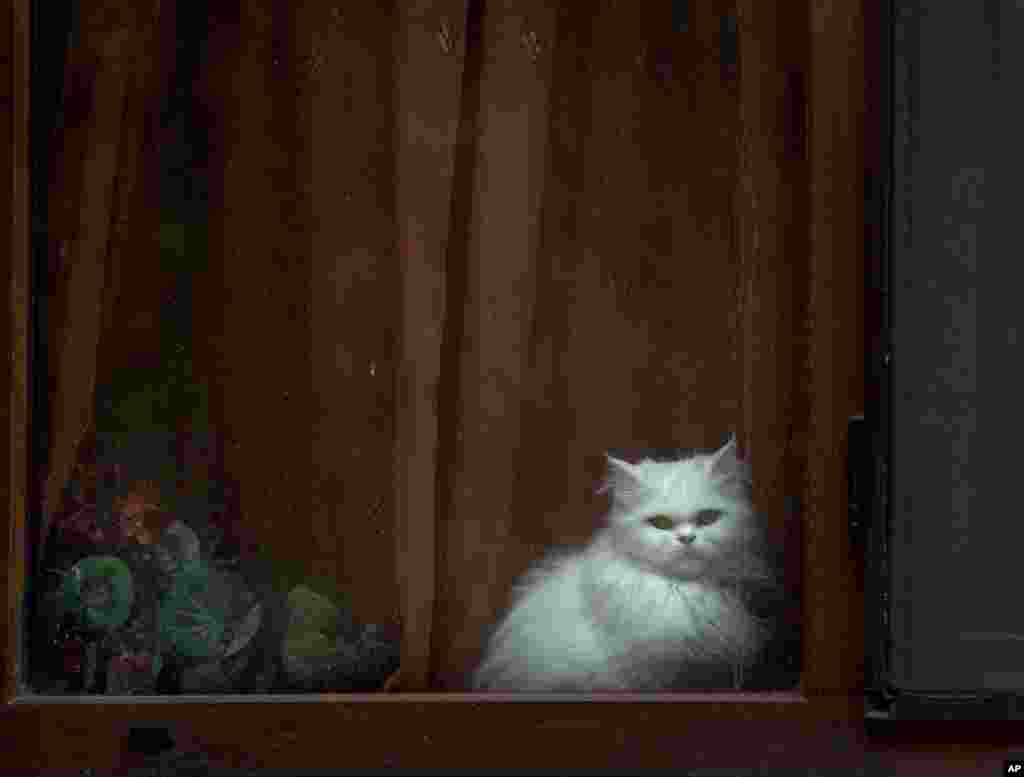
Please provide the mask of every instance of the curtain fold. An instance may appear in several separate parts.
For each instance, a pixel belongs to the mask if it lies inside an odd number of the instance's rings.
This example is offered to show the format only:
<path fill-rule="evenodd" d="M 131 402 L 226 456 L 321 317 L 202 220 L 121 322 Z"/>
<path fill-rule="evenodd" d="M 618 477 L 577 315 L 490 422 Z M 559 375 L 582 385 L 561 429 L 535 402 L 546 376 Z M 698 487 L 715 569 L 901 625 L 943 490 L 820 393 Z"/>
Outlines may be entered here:
<path fill-rule="evenodd" d="M 174 0 L 149 0 L 143 3 L 106 3 L 90 0 L 79 8 L 80 28 L 72 43 L 65 75 L 63 123 L 54 138 L 55 174 L 49 186 L 50 264 L 47 287 L 36 291 L 48 295 L 52 314 L 45 325 L 51 416 L 48 444 L 40 475 L 43 523 L 39 537 L 45 540 L 61 501 L 61 495 L 95 426 L 95 397 L 102 352 L 117 325 L 117 311 L 126 275 L 146 278 L 149 272 L 125 273 L 125 263 L 147 264 L 156 254 L 147 250 L 155 247 L 155 177 L 158 173 L 159 106 L 167 78 L 167 39 L 173 39 Z M 142 185 L 149 178 L 148 193 Z"/>

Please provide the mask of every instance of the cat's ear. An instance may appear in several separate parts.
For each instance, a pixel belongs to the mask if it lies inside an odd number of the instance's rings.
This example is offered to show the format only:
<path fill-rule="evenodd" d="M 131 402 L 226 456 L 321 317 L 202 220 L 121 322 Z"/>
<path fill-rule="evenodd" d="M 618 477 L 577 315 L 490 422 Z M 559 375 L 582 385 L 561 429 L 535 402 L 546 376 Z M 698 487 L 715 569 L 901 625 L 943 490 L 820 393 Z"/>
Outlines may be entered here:
<path fill-rule="evenodd" d="M 611 492 L 615 501 L 627 505 L 637 502 L 642 497 L 644 490 L 644 485 L 637 466 L 605 454 L 608 465 L 608 472 L 604 482 L 598 493 Z"/>
<path fill-rule="evenodd" d="M 741 481 L 748 484 L 752 482 L 752 477 L 749 462 L 739 456 L 738 447 L 735 434 L 732 434 L 727 442 L 707 459 L 708 474 L 715 479 Z"/>

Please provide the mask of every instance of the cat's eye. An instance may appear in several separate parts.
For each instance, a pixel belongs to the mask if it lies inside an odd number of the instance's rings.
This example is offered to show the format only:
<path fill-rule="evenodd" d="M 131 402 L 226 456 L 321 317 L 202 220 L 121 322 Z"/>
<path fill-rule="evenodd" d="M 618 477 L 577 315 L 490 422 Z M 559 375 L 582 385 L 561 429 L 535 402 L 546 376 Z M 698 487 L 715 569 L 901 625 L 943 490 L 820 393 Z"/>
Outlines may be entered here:
<path fill-rule="evenodd" d="M 647 521 L 650 525 L 660 530 L 668 530 L 674 527 L 674 521 L 666 515 L 655 515 L 648 518 Z"/>
<path fill-rule="evenodd" d="M 699 526 L 706 526 L 711 524 L 718 520 L 723 514 L 721 510 L 707 509 L 698 512 L 694 518 L 694 522 Z"/>

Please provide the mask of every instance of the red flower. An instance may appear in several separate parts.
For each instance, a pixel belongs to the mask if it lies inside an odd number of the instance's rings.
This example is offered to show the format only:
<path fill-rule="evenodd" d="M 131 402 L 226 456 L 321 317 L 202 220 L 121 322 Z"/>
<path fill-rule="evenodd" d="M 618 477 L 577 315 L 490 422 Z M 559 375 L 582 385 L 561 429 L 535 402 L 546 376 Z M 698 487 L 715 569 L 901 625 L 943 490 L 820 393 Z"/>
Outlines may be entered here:
<path fill-rule="evenodd" d="M 129 674 L 134 673 L 152 673 L 153 659 L 151 655 L 147 653 L 126 653 L 116 656 L 111 659 L 111 668 L 115 671 L 119 673 Z"/>
<path fill-rule="evenodd" d="M 125 495 L 114 499 L 114 507 L 123 533 L 141 544 L 152 544 L 156 538 L 171 521 L 172 517 L 164 512 L 158 485 L 150 481 L 136 481 Z"/>
<path fill-rule="evenodd" d="M 134 671 L 149 673 L 152 671 L 152 656 L 148 654 L 137 654 L 128 657 L 129 663 Z"/>
<path fill-rule="evenodd" d="M 72 674 L 76 674 L 81 672 L 84 658 L 84 651 L 85 647 L 83 642 L 76 638 L 71 638 L 64 642 L 62 646 L 63 656 L 63 666 L 65 673 Z"/>
<path fill-rule="evenodd" d="M 133 518 L 154 510 L 162 509 L 159 487 L 151 481 L 136 481 L 124 496 L 115 498 L 114 502 L 116 511 L 125 518 Z"/>

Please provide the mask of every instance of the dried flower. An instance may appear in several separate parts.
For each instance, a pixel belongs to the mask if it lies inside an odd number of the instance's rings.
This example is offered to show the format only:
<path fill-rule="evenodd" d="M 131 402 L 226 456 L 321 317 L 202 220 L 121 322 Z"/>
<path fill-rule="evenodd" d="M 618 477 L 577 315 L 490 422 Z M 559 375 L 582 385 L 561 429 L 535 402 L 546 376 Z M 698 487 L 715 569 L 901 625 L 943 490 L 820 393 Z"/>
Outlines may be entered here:
<path fill-rule="evenodd" d="M 162 509 L 159 487 L 153 482 L 144 480 L 135 482 L 130 486 L 126 495 L 115 498 L 114 503 L 114 510 L 123 518 L 133 518 L 154 510 Z"/>
<path fill-rule="evenodd" d="M 152 674 L 154 665 L 153 656 L 148 653 L 129 653 L 116 656 L 111 659 L 111 667 L 117 671 L 122 672 L 143 672 L 148 674 Z"/>
<path fill-rule="evenodd" d="M 153 533 L 147 527 L 141 515 L 137 515 L 129 518 L 123 518 L 121 524 L 122 530 L 126 537 L 130 538 L 143 545 L 148 545 L 153 543 L 154 539 Z"/>
<path fill-rule="evenodd" d="M 161 531 L 174 519 L 164 511 L 160 496 L 159 487 L 151 481 L 135 481 L 124 496 L 116 497 L 114 501 L 114 511 L 119 520 L 123 534 L 141 544 L 146 545 L 152 544 Z"/>
<path fill-rule="evenodd" d="M 81 639 L 71 638 L 64 642 L 61 647 L 63 662 L 63 669 L 66 674 L 76 674 L 81 672 L 83 668 L 83 662 L 85 651 L 85 644 Z"/>
<path fill-rule="evenodd" d="M 108 677 L 107 694 L 116 695 L 126 695 L 144 692 L 152 687 L 154 680 L 159 673 L 161 665 L 160 656 L 144 652 L 135 652 L 127 651 L 111 658 L 108 665 Z"/>

